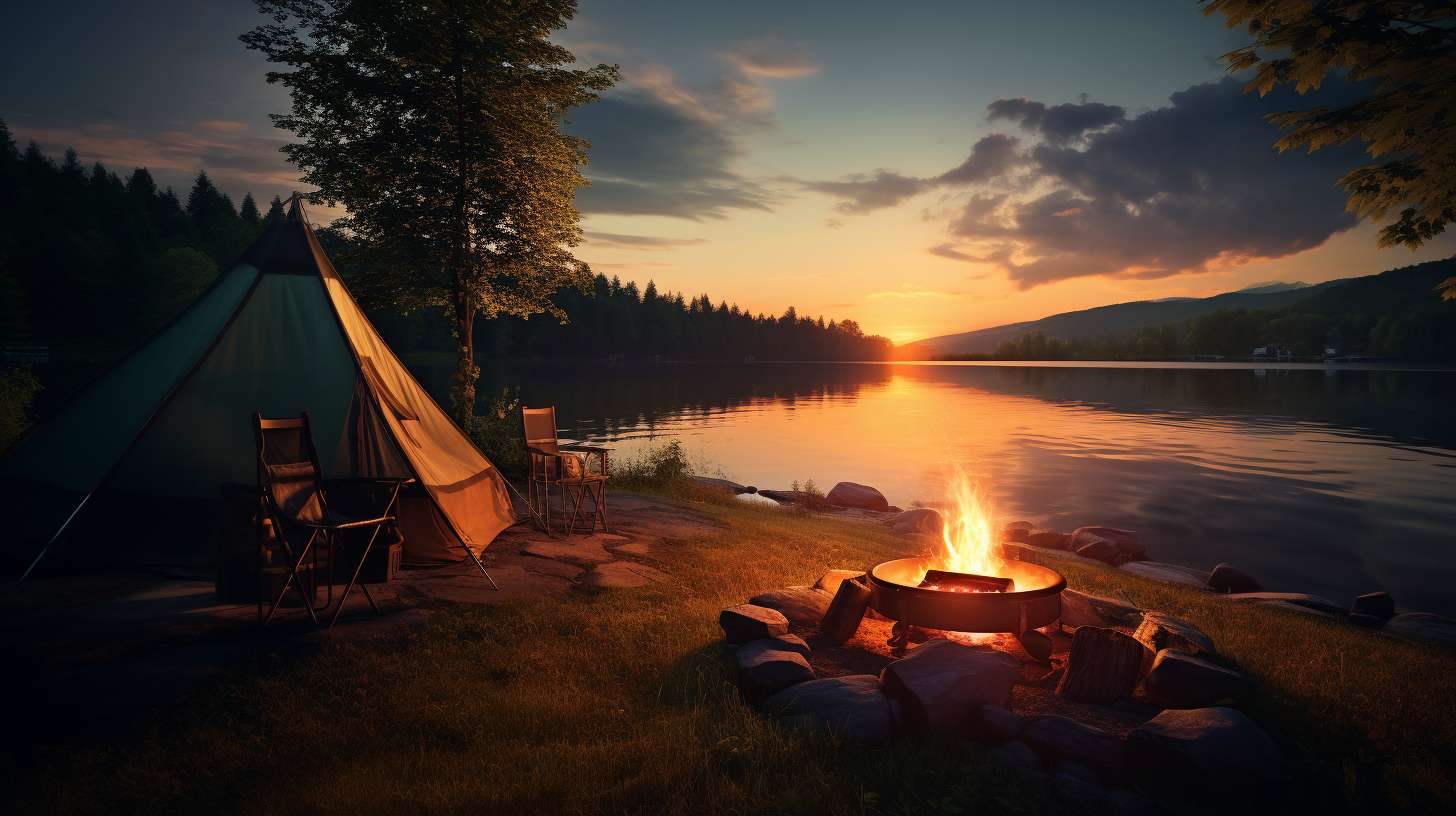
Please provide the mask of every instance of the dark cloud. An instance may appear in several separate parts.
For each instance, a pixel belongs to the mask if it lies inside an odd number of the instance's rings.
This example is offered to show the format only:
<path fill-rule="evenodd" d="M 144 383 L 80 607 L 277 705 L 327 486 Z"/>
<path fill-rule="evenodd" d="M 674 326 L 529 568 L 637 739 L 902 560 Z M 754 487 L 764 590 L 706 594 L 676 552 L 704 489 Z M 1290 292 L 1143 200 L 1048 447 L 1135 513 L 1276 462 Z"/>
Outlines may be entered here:
<path fill-rule="evenodd" d="M 1030 198 L 1013 198 L 989 208 L 984 198 L 974 200 L 951 226 L 953 234 L 1004 255 L 1004 271 L 1023 288 L 1073 277 L 1101 274 L 1149 279 L 1205 270 L 1211 262 L 1275 258 L 1310 249 L 1357 222 L 1344 208 L 1344 194 L 1333 182 L 1361 159 L 1357 148 L 1281 154 L 1272 147 L 1278 131 L 1262 119 L 1264 114 L 1322 101 L 1278 92 L 1263 98 L 1243 93 L 1239 82 L 1229 79 L 1173 93 L 1169 104 L 1089 135 L 1084 146 L 1045 142 L 1029 151 L 1040 194 Z M 1345 89 L 1327 91 L 1324 101 Z"/>
<path fill-rule="evenodd" d="M 1041 134 L 1049 143 L 1065 144 L 1081 137 L 1088 132 L 1103 128 L 1123 120 L 1126 112 L 1122 107 L 1093 102 L 1069 103 L 1049 106 L 1044 103 L 1023 98 L 1010 98 L 993 101 L 988 107 L 988 120 L 1004 119 L 1018 123 L 1023 129 Z"/>
<path fill-rule="evenodd" d="M 990 181 L 1005 175 L 1021 161 L 1017 151 L 1018 139 L 1001 134 L 993 134 L 976 141 L 967 159 L 955 168 L 934 177 L 917 178 L 882 169 L 868 175 L 858 174 L 839 181 L 819 181 L 799 182 L 804 189 L 844 199 L 835 209 L 848 214 L 861 214 L 896 205 L 920 193 L 940 187 L 961 186 Z"/>
<path fill-rule="evenodd" d="M 701 244 L 706 241 L 701 238 L 672 238 L 657 236 L 626 234 L 591 231 L 585 231 L 582 236 L 595 247 L 608 247 L 644 250 L 662 250 L 677 247 Z"/>
<path fill-rule="evenodd" d="M 675 216 L 694 220 L 721 218 L 734 209 L 768 210 L 772 200 L 767 190 L 732 171 L 731 164 L 742 153 L 727 124 L 717 119 L 699 114 L 689 105 L 636 89 L 609 95 L 574 112 L 568 130 L 591 141 L 586 173 L 592 184 L 578 192 L 577 203 L 584 212 Z"/>

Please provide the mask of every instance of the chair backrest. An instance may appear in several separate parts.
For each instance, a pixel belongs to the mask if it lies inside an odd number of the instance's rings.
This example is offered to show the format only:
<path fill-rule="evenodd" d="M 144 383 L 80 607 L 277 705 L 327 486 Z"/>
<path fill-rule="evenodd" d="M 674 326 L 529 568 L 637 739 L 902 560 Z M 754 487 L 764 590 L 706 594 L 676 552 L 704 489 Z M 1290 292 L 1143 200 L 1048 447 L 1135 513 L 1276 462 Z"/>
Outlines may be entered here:
<path fill-rule="evenodd" d="M 255 436 L 257 444 L 259 486 L 284 521 L 322 521 L 327 512 L 321 487 L 323 476 L 312 436 L 308 413 L 304 412 L 300 417 L 266 418 L 255 412 Z"/>
<path fill-rule="evenodd" d="M 526 445 L 545 448 L 549 450 L 554 449 L 558 442 L 557 431 L 554 406 L 542 408 L 530 408 L 522 406 L 523 427 Z"/>

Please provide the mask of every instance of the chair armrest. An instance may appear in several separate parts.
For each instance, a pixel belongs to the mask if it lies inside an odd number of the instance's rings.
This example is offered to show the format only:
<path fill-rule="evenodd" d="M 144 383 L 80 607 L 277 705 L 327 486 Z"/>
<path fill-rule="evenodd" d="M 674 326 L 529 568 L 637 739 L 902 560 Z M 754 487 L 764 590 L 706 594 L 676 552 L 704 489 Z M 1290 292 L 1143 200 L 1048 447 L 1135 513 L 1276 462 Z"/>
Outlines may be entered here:
<path fill-rule="evenodd" d="M 581 444 L 559 445 L 559 449 L 563 451 L 595 453 L 606 453 L 610 450 L 604 447 Z"/>

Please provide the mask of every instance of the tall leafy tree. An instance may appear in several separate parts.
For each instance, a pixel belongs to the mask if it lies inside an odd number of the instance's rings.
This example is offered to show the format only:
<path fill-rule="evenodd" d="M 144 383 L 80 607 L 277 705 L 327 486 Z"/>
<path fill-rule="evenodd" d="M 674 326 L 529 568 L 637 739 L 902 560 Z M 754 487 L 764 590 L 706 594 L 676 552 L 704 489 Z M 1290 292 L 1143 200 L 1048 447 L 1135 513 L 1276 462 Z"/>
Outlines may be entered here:
<path fill-rule="evenodd" d="M 458 363 L 452 391 L 454 413 L 464 424 L 472 421 L 477 371 L 473 337 L 476 316 L 548 314 L 565 318 L 550 296 L 564 288 L 590 286 L 589 270 L 571 253 L 581 237 L 573 193 L 582 184 L 587 143 L 560 131 L 565 115 L 616 82 L 616 67 L 572 68 L 575 56 L 547 38 L 575 15 L 575 0 L 255 0 L 260 11 L 273 20 L 242 36 L 243 43 L 292 70 L 268 72 L 267 79 L 290 89 L 291 113 L 273 116 L 275 123 L 300 138 L 283 151 L 304 172 L 303 180 L 319 188 L 312 200 L 344 205 L 350 214 L 343 227 L 385 263 L 374 264 L 363 287 L 375 299 L 407 310 L 434 305 L 449 315 L 456 337 Z"/>
<path fill-rule="evenodd" d="M 1254 69 L 1254 75 L 1244 88 L 1264 94 L 1280 84 L 1294 84 L 1300 93 L 1317 89 L 1332 72 L 1366 84 L 1364 97 L 1340 108 L 1319 107 L 1270 115 L 1269 120 L 1288 132 L 1276 144 L 1281 151 L 1301 147 L 1313 150 L 1354 141 L 1363 142 L 1375 162 L 1356 169 L 1337 181 L 1349 194 L 1348 209 L 1360 217 L 1383 222 L 1396 209 L 1400 217 L 1382 227 L 1379 242 L 1382 247 L 1400 245 L 1415 248 L 1443 232 L 1456 218 L 1456 3 L 1443 0 L 1202 0 L 1205 14 L 1223 14 L 1229 28 L 1244 26 L 1254 41 L 1223 56 L 1231 71 Z M 1441 283 L 1446 299 L 1456 298 L 1456 277 Z"/>

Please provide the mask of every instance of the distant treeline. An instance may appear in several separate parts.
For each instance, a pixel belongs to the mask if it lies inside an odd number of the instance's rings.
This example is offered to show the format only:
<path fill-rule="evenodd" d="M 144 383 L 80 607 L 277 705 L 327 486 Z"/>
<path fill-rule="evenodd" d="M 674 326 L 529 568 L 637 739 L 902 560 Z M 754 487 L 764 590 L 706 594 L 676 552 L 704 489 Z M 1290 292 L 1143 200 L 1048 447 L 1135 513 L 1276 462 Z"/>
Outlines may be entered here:
<path fill-rule="evenodd" d="M 1269 310 L 1223 309 L 1182 322 L 1143 328 L 1123 336 L 1064 340 L 1036 331 L 1000 343 L 990 358 L 1016 360 L 1095 359 L 1172 359 L 1203 355 L 1247 357 L 1258 347 L 1278 349 L 1299 357 L 1319 357 L 1329 347 L 1341 354 L 1419 361 L 1456 361 L 1456 301 L 1443 301 L 1435 290 L 1438 283 L 1456 272 L 1456 258 L 1401 268 L 1336 284 L 1295 305 Z"/>
<path fill-rule="evenodd" d="M 62 380 L 61 392 L 85 380 L 165 324 L 229 268 L 272 218 L 283 217 L 283 204 L 276 196 L 264 215 L 250 193 L 237 205 L 200 172 L 184 199 L 170 188 L 160 188 L 145 167 L 122 176 L 98 163 L 86 167 L 71 149 L 58 162 L 32 143 L 22 151 L 0 120 L 0 342 L 8 346 L 45 345 L 51 361 L 31 374 L 0 363 L 0 429 L 22 421 L 33 394 Z M 889 341 L 863 335 L 856 323 L 800 317 L 792 307 L 778 317 L 751 314 L 722 302 L 714 306 L 706 295 L 692 299 L 598 276 L 591 292 L 565 291 L 555 300 L 569 322 L 549 318 L 482 320 L 475 334 L 483 356 L 621 356 L 673 359 L 880 359 L 888 356 Z M 404 316 L 378 303 L 366 304 L 384 334 L 403 351 L 453 349 L 447 321 L 427 310 Z M 340 271 L 349 279 L 368 272 L 342 261 Z M 342 240 L 325 229 L 321 235 L 336 245 Z M 49 389 L 43 399 L 60 395 Z"/>
<path fill-rule="evenodd" d="M 484 358 L 540 357 L 560 358 L 617 356 L 623 359 L 712 360 L 887 360 L 893 345 L 883 337 L 865 335 L 855 321 L 803 317 L 791 306 L 780 316 L 753 314 L 721 300 L 715 305 L 707 294 L 688 299 L 681 293 L 660 293 L 652 281 L 639 291 L 637 283 L 596 275 L 590 292 L 562 291 L 554 300 L 569 319 L 565 323 L 545 314 L 526 319 L 510 318 L 482 320 L 476 330 L 477 355 Z M 427 311 L 412 315 L 380 314 L 374 317 L 382 332 L 399 351 L 449 351 L 451 344 L 446 322 L 437 314 Z"/>

